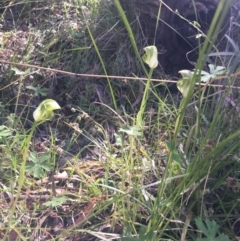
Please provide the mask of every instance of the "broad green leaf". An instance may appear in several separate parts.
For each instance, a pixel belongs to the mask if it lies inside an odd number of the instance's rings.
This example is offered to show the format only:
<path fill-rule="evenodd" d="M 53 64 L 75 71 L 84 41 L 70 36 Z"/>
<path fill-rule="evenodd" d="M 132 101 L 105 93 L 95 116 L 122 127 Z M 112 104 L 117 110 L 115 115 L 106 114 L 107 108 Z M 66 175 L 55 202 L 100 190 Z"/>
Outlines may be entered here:
<path fill-rule="evenodd" d="M 65 201 L 66 203 L 67 198 L 64 196 L 60 197 L 53 197 L 52 200 L 48 201 L 42 204 L 45 206 L 50 207 L 48 206 L 54 207 L 62 205 Z"/>
<path fill-rule="evenodd" d="M 176 175 L 180 173 L 181 171 L 181 167 L 179 163 L 174 160 L 173 161 L 171 164 L 171 170 L 174 175 Z"/>
<path fill-rule="evenodd" d="M 142 134 L 143 133 L 138 130 L 140 129 L 135 126 L 133 127 L 128 126 L 126 127 L 119 128 L 119 132 L 123 132 L 131 136 L 141 136 Z"/>
<path fill-rule="evenodd" d="M 41 178 L 45 176 L 45 173 L 51 171 L 53 168 L 53 163 L 43 162 L 45 163 L 40 163 L 28 162 L 26 165 L 26 172 L 31 175 L 35 178 Z"/>
<path fill-rule="evenodd" d="M 202 70 L 201 73 L 201 81 L 207 83 L 205 82 L 209 82 L 212 79 L 218 76 L 220 76 L 224 74 L 225 72 L 226 74 L 226 68 L 222 66 L 216 66 L 216 67 L 212 64 L 207 65 L 209 66 L 209 73 L 207 72 Z"/>
<path fill-rule="evenodd" d="M 182 161 L 182 160 L 176 147 L 173 141 L 172 140 L 168 140 L 167 142 L 166 140 L 166 144 L 169 151 L 170 152 L 172 153 L 172 156 L 174 160 L 175 161 L 181 165 L 183 164 Z"/>
<path fill-rule="evenodd" d="M 26 165 L 26 172 L 31 175 L 32 175 L 36 178 L 40 178 L 44 176 L 46 171 L 47 172 L 48 172 L 52 170 L 54 166 L 54 163 L 50 162 L 50 157 L 52 156 L 48 153 L 45 153 L 43 154 L 39 157 L 37 152 L 30 152 L 28 159 L 31 161 L 29 162 L 27 162 Z"/>
<path fill-rule="evenodd" d="M 42 162 L 40 163 L 48 161 L 51 159 L 51 154 L 49 153 L 46 153 L 42 154 L 39 158 L 39 162 Z"/>
<path fill-rule="evenodd" d="M 30 73 L 31 71 L 31 69 L 29 68 L 24 71 L 22 71 L 16 68 L 17 67 L 12 67 L 11 70 L 13 70 L 15 73 L 15 75 L 21 75 L 19 76 L 24 75 L 26 75 Z"/>
<path fill-rule="evenodd" d="M 142 57 L 143 61 L 147 64 L 148 64 L 151 69 L 153 69 L 157 67 L 158 63 L 158 52 L 156 46 L 152 46 L 154 45 L 146 47 L 144 49 L 145 53 Z"/>
<path fill-rule="evenodd" d="M 123 144 L 122 135 L 121 137 L 118 133 L 114 133 L 115 141 L 115 145 L 118 146 L 122 146 Z"/>
<path fill-rule="evenodd" d="M 37 163 L 39 158 L 38 159 L 38 155 L 37 152 L 30 152 L 29 157 L 28 155 L 28 159 L 35 163 Z"/>
<path fill-rule="evenodd" d="M 197 241 L 229 241 L 229 239 L 227 235 L 223 234 L 218 235 L 219 231 L 219 225 L 213 220 L 214 221 L 206 220 L 204 223 L 200 218 L 196 218 L 198 219 L 195 219 L 196 224 L 198 228 L 199 229 L 200 229 L 207 238 L 198 238 Z"/>
<path fill-rule="evenodd" d="M 12 132 L 5 126 L 1 125 L 0 128 L 0 137 L 7 137 L 12 135 Z"/>
<path fill-rule="evenodd" d="M 42 96 L 47 96 L 48 92 L 49 92 L 49 88 L 43 88 L 38 85 L 37 86 L 37 87 L 30 86 L 26 86 L 26 88 L 34 91 L 35 92 L 34 95 L 37 96 L 41 95 Z"/>

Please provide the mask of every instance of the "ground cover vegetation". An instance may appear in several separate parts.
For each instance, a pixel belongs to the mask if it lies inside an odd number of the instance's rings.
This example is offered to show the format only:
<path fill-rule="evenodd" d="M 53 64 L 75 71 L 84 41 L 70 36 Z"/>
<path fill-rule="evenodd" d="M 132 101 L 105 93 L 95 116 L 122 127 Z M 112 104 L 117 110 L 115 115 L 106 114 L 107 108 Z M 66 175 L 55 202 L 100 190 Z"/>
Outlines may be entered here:
<path fill-rule="evenodd" d="M 202 39 L 195 68 L 180 70 L 179 76 L 171 76 L 162 69 L 156 58 L 158 51 L 145 35 L 137 13 L 134 9 L 136 1 L 100 0 L 73 0 L 9 1 L 5 0 L 0 2 L 0 186 L 0 240 L 9 240 L 132 240 L 136 241 L 179 240 L 217 241 L 240 240 L 239 187 L 240 170 L 239 87 L 239 72 L 240 4 L 236 1 L 221 0 L 206 36 L 198 24 L 185 18 L 186 23 L 196 27 L 197 35 Z M 231 10 L 231 22 L 219 45 L 214 44 L 228 6 Z M 123 10 L 130 1 L 134 11 L 129 15 Z"/>

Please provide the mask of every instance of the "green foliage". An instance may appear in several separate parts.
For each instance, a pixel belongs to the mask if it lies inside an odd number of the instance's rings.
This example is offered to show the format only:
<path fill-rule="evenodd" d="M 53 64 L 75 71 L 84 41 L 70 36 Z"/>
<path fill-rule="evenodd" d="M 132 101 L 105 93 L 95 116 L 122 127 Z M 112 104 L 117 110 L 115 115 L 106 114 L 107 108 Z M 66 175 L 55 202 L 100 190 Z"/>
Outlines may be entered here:
<path fill-rule="evenodd" d="M 131 233 L 131 227 L 129 226 L 125 227 L 123 233 L 123 239 L 122 237 L 121 241 L 154 241 L 156 239 L 156 235 L 154 231 L 152 230 L 149 231 L 147 228 L 147 226 L 141 225 L 139 231 L 139 237 L 133 237 L 133 235 Z"/>
<path fill-rule="evenodd" d="M 2 125 L 0 125 L 0 140 L 1 140 L 12 135 L 12 131 L 6 126 Z"/>
<path fill-rule="evenodd" d="M 207 238 L 197 238 L 197 241 L 229 241 L 229 237 L 227 235 L 223 234 L 219 234 L 219 225 L 213 220 L 214 221 L 206 220 L 204 223 L 200 218 L 196 218 L 198 219 L 195 219 L 196 224 L 198 228 L 199 229 L 201 230 L 206 237 Z"/>
<path fill-rule="evenodd" d="M 15 73 L 15 75 L 19 75 L 22 76 L 27 75 L 31 73 L 31 69 L 29 68 L 24 71 L 22 71 L 15 67 L 11 68 L 11 71 L 12 69 Z"/>
<path fill-rule="evenodd" d="M 38 85 L 36 86 L 38 87 L 36 87 L 29 85 L 30 86 L 26 86 L 26 88 L 34 91 L 34 95 L 37 96 L 47 96 L 48 92 L 49 92 L 49 88 L 45 88 L 41 87 Z"/>
<path fill-rule="evenodd" d="M 53 199 L 42 204 L 45 206 L 48 207 L 54 207 L 61 206 L 65 201 L 66 203 L 67 199 L 65 196 L 57 197 L 53 196 L 55 197 L 51 198 Z"/>
<path fill-rule="evenodd" d="M 182 169 L 183 163 L 181 157 L 173 141 L 169 140 L 166 143 L 167 146 L 170 153 L 171 153 L 172 157 L 171 170 L 175 176 L 181 172 L 181 167 Z"/>
<path fill-rule="evenodd" d="M 206 83 L 210 81 L 210 80 L 215 78 L 216 77 L 223 75 L 225 72 L 226 74 L 226 68 L 222 66 L 215 66 L 212 64 L 207 65 L 209 66 L 209 73 L 203 70 L 201 70 L 201 81 Z"/>
<path fill-rule="evenodd" d="M 227 35 L 225 35 L 225 36 L 232 47 L 233 51 L 228 51 L 230 50 L 223 51 L 213 52 L 208 55 L 210 57 L 216 57 L 214 56 L 221 57 L 225 57 L 229 56 L 231 57 L 229 61 L 228 59 L 228 63 L 224 63 L 227 65 L 228 70 L 228 74 L 230 75 L 235 71 L 240 59 L 239 53 L 240 51 L 239 47 L 231 37 Z"/>
<path fill-rule="evenodd" d="M 76 229 L 62 228 L 53 234 L 53 239 L 72 237 L 74 232 L 94 235 L 101 240 L 123 240 L 144 241 L 167 240 L 195 240 L 196 230 L 186 228 L 195 225 L 191 215 L 204 217 L 207 221 L 196 220 L 197 227 L 203 232 L 203 237 L 197 241 L 229 241 L 228 236 L 219 233 L 219 226 L 213 221 L 208 220 L 208 210 L 203 214 L 198 207 L 204 207 L 205 203 L 213 203 L 213 211 L 224 212 L 224 217 L 218 216 L 219 224 L 232 223 L 239 211 L 232 207 L 233 194 L 228 194 L 232 202 L 226 202 L 221 194 L 226 186 L 226 181 L 239 157 L 239 139 L 240 131 L 236 131 L 230 120 L 227 108 L 223 108 L 223 101 L 215 102 L 202 95 L 201 88 L 194 94 L 195 84 L 201 80 L 206 82 L 225 73 L 228 66 L 209 65 L 209 73 L 202 71 L 202 63 L 212 47 L 219 20 L 215 22 L 200 52 L 195 72 L 188 70 L 179 71 L 182 77 L 176 85 L 183 96 L 180 102 L 170 90 L 166 98 L 151 80 L 153 73 L 160 81 L 166 79 L 153 70 L 158 64 L 156 46 L 139 46 L 138 34 L 134 33 L 133 24 L 140 21 L 131 22 L 121 7 L 120 1 L 92 1 L 54 1 L 50 7 L 39 14 L 37 26 L 42 27 L 43 40 L 33 44 L 29 37 L 29 45 L 38 46 L 35 57 L 26 48 L 24 58 L 14 60 L 23 63 L 28 61 L 55 68 L 49 72 L 40 70 L 33 83 L 27 77 L 33 73 L 29 67 L 9 68 L 13 91 L 19 86 L 16 114 L 9 115 L 15 122 L 14 126 L 7 123 L 3 117 L 0 127 L 0 140 L 6 141 L 0 152 L 2 172 L 9 168 L 10 158 L 16 160 L 8 183 L 1 180 L 3 192 L 14 194 L 14 200 L 10 214 L 2 215 L 6 220 L 5 237 L 1 240 L 8 240 L 8 236 L 14 228 L 20 237 L 24 234 L 25 239 L 29 238 L 26 229 L 38 233 L 43 215 L 34 216 L 34 220 L 26 220 L 31 226 L 25 227 L 14 217 L 22 217 L 28 207 L 20 201 L 22 190 L 41 194 L 44 185 L 44 190 L 66 191 L 73 203 L 62 205 L 68 199 L 64 196 L 56 197 L 46 202 L 36 198 L 35 207 L 41 206 L 40 214 L 50 207 L 63 207 L 54 209 L 55 221 L 62 219 L 65 225 L 71 218 L 76 224 Z M 34 139 L 44 132 L 43 145 L 51 146 L 49 153 L 44 153 L 32 145 L 33 134 L 38 125 L 53 118 L 54 110 L 60 108 L 57 102 L 52 100 L 45 100 L 35 109 L 33 125 L 27 118 L 27 126 L 23 121 L 26 111 L 19 108 L 32 109 L 38 101 L 37 97 L 46 96 L 48 90 L 55 90 L 51 94 L 64 105 L 62 118 L 47 125 L 40 126 Z M 64 169 L 70 178 L 59 183 L 35 185 L 36 180 L 55 168 L 50 156 L 57 151 L 67 163 Z M 140 82 L 145 89 L 140 90 L 141 107 L 128 113 L 122 103 L 122 96 L 128 100 L 130 105 L 137 96 L 138 90 L 133 89 L 134 97 L 130 99 L 128 90 L 132 87 L 127 78 L 126 66 L 132 75 L 147 78 L 147 82 Z M 75 73 L 85 73 L 93 70 L 100 60 L 100 68 L 92 74 L 105 72 L 105 78 L 97 79 L 96 83 L 85 75 L 75 79 Z M 55 78 L 62 81 L 53 81 L 52 75 L 57 69 L 71 71 L 74 78 L 62 78 L 64 71 Z M 123 83 L 109 77 L 108 69 L 113 69 L 114 74 L 124 73 L 127 80 Z M 26 88 L 34 93 L 33 101 L 19 98 Z M 75 18 L 82 20 L 77 23 L 78 29 L 62 27 L 70 18 L 73 23 Z M 193 106 L 194 112 L 189 113 L 194 124 L 185 124 L 188 106 Z M 57 15 L 42 24 L 41 19 L 48 10 Z M 89 6 L 94 7 L 94 14 L 104 7 L 104 15 L 95 20 Z M 114 2 L 121 18 L 106 7 L 109 3 L 113 8 Z M 55 227 L 49 227 L 48 213 L 43 224 L 51 232 Z M 184 225 L 186 237 L 181 237 L 176 229 L 180 230 Z M 76 109 L 81 109 L 86 106 L 87 115 L 83 116 L 83 112 L 77 113 Z M 45 30 L 50 22 L 61 24 Z M 53 141 L 53 129 L 57 136 L 55 147 Z M 211 102 L 212 108 L 205 107 L 205 102 Z M 134 64 L 141 66 L 141 70 L 133 68 Z M 103 21 L 108 24 L 109 28 L 102 27 Z M 60 14 L 62 5 L 66 14 Z M 193 22 L 197 29 L 201 28 L 197 23 Z M 207 111 L 211 113 L 211 118 L 207 118 Z M 101 93 L 98 85 L 104 86 Z M 142 58 L 142 50 L 147 52 Z M 37 29 L 31 29 L 31 35 Z M 51 126 L 50 132 L 45 126 Z M 101 28 L 96 31 L 98 23 Z M 150 67 L 148 71 L 144 62 Z M 52 88 L 41 88 L 48 85 Z M 77 223 L 78 216 L 82 221 Z M 40 4 L 36 9 L 42 9 Z M 220 5 L 228 1 L 221 1 Z M 65 156 L 68 151 L 71 155 Z M 104 42 L 103 48 L 100 41 Z M 233 46 L 235 52 L 237 47 Z"/>
<path fill-rule="evenodd" d="M 136 126 L 132 127 L 128 126 L 124 127 L 119 128 L 119 132 L 125 133 L 130 136 L 136 136 L 134 137 L 141 136 L 142 136 L 142 132 L 140 131 L 139 130 Z"/>
<path fill-rule="evenodd" d="M 53 170 L 54 164 L 55 163 L 51 162 L 51 154 L 47 153 L 45 153 L 40 156 L 39 156 L 37 152 L 30 152 L 30 153 L 28 158 L 31 162 L 26 163 L 26 172 L 31 175 L 32 175 L 36 178 L 42 178 L 45 174 L 45 173 L 50 171 Z"/>

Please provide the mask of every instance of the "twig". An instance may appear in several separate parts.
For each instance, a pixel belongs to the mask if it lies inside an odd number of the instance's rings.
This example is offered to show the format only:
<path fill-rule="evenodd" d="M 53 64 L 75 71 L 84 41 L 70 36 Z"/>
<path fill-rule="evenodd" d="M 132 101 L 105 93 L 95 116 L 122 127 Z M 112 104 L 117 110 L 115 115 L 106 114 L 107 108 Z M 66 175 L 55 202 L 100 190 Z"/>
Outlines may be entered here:
<path fill-rule="evenodd" d="M 28 64 L 17 63 L 3 60 L 0 59 L 0 63 L 16 65 L 16 66 L 20 66 L 34 68 L 47 71 L 63 74 L 78 77 L 98 78 L 105 78 L 107 77 L 111 79 L 129 80 L 148 81 L 148 78 L 139 77 L 121 76 L 114 76 L 112 75 L 108 76 L 104 75 L 86 74 L 79 74 L 71 72 L 55 69 L 51 68 L 41 67 L 36 65 Z M 231 74 L 229 77 L 228 75 L 215 77 L 213 80 L 217 80 L 229 78 L 239 76 L 240 74 L 240 72 L 235 72 L 237 73 Z M 158 79 L 152 79 L 150 80 L 154 82 L 171 83 L 176 83 L 178 82 L 174 80 L 170 80 L 162 79 L 163 80 Z M 208 86 L 217 87 L 226 87 L 225 85 L 209 84 L 208 85 Z M 228 86 L 229 88 L 240 89 L 240 87 L 232 86 Z M 196 85 L 206 86 L 206 84 L 202 83 L 196 83 Z M 0 89 L 1 90 L 5 89 L 7 87 L 4 87 Z"/>

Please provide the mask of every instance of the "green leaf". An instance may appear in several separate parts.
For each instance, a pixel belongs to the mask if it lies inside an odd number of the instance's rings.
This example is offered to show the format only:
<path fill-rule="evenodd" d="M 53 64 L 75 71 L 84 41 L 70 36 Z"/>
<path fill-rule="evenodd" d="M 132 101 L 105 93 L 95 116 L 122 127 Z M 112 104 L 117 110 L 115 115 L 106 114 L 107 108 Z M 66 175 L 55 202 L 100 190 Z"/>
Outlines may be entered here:
<path fill-rule="evenodd" d="M 232 44 L 233 52 L 228 51 L 218 52 L 214 52 L 209 54 L 208 57 L 217 56 L 233 56 L 228 64 L 230 67 L 228 71 L 228 75 L 230 76 L 236 69 L 236 68 L 238 65 L 240 59 L 239 54 L 240 54 L 240 50 L 238 46 L 239 45 L 235 43 L 234 40 L 227 35 L 225 33 L 225 37 L 228 39 L 228 43 Z M 231 62 L 231 66 L 230 64 Z"/>
<path fill-rule="evenodd" d="M 41 163 L 45 162 L 50 160 L 51 156 L 49 153 L 45 153 L 41 155 L 38 161 Z"/>
<path fill-rule="evenodd" d="M 114 133 L 115 141 L 115 145 L 118 146 L 122 146 L 123 144 L 123 140 L 122 136 L 117 133 Z"/>
<path fill-rule="evenodd" d="M 48 94 L 49 90 L 49 88 L 41 88 L 38 84 L 37 87 L 30 86 L 26 86 L 26 88 L 34 91 L 35 92 L 34 95 L 37 96 L 41 95 L 42 96 L 46 96 Z"/>
<path fill-rule="evenodd" d="M 174 175 L 180 174 L 179 173 L 181 170 L 181 166 L 183 165 L 181 157 L 179 154 L 178 150 L 177 150 L 173 141 L 170 140 L 166 142 L 167 147 L 169 151 L 170 153 L 171 151 L 173 161 L 172 161 L 171 165 L 171 169 Z"/>
<path fill-rule="evenodd" d="M 17 67 L 12 67 L 11 70 L 13 70 L 15 73 L 15 75 L 21 75 L 19 76 L 24 75 L 26 75 L 30 73 L 31 71 L 31 69 L 29 68 L 24 71 L 22 71 L 16 68 Z"/>
<path fill-rule="evenodd" d="M 42 204 L 48 207 L 54 207 L 62 205 L 65 201 L 66 203 L 67 198 L 64 196 L 60 196 L 62 197 L 53 197 L 52 200 L 48 201 Z"/>
<path fill-rule="evenodd" d="M 166 144 L 169 151 L 170 152 L 172 153 L 173 160 L 175 161 L 180 165 L 184 164 L 182 162 L 182 160 L 176 147 L 173 141 L 172 140 L 168 140 L 167 142 L 166 140 Z"/>
<path fill-rule="evenodd" d="M 195 219 L 196 224 L 198 228 L 199 229 L 200 229 L 207 238 L 198 238 L 197 241 L 229 241 L 229 237 L 227 235 L 223 234 L 218 235 L 219 231 L 219 225 L 214 221 L 206 220 L 205 223 L 199 218 Z"/>
<path fill-rule="evenodd" d="M 52 170 L 54 166 L 54 164 L 50 162 L 49 161 L 51 157 L 52 156 L 48 153 L 41 154 L 40 158 L 36 152 L 30 152 L 28 159 L 32 162 L 30 162 L 26 163 L 26 172 L 31 175 L 32 175 L 36 178 L 40 178 L 44 176 L 46 171 L 47 172 L 48 172 Z"/>
<path fill-rule="evenodd" d="M 12 135 L 12 133 L 6 126 L 2 125 L 0 127 L 0 138 L 3 137 L 7 137 Z"/>
<path fill-rule="evenodd" d="M 39 162 L 38 161 L 38 156 L 37 152 L 30 152 L 29 157 L 28 156 L 29 160 L 30 160 L 35 163 Z"/>
<path fill-rule="evenodd" d="M 147 64 L 148 64 L 151 69 L 153 69 L 157 67 L 158 63 L 158 52 L 156 46 L 152 46 L 154 45 L 146 47 L 144 49 L 145 53 L 142 57 L 143 61 Z"/>
<path fill-rule="evenodd" d="M 171 170 L 174 175 L 176 175 L 180 173 L 181 171 L 181 167 L 178 162 L 174 161 L 171 163 Z"/>
<path fill-rule="evenodd" d="M 123 132 L 129 135 L 130 136 L 141 136 L 142 134 L 141 130 L 140 132 L 139 129 L 139 128 L 135 126 L 133 127 L 128 126 L 126 127 L 119 128 L 119 132 Z"/>
<path fill-rule="evenodd" d="M 209 73 L 205 71 L 202 70 L 201 73 L 201 81 L 207 83 L 205 82 L 209 82 L 212 79 L 218 76 L 220 76 L 224 74 L 225 72 L 226 74 L 226 68 L 222 66 L 216 66 L 215 68 L 215 66 L 211 64 L 207 65 L 209 66 Z"/>

